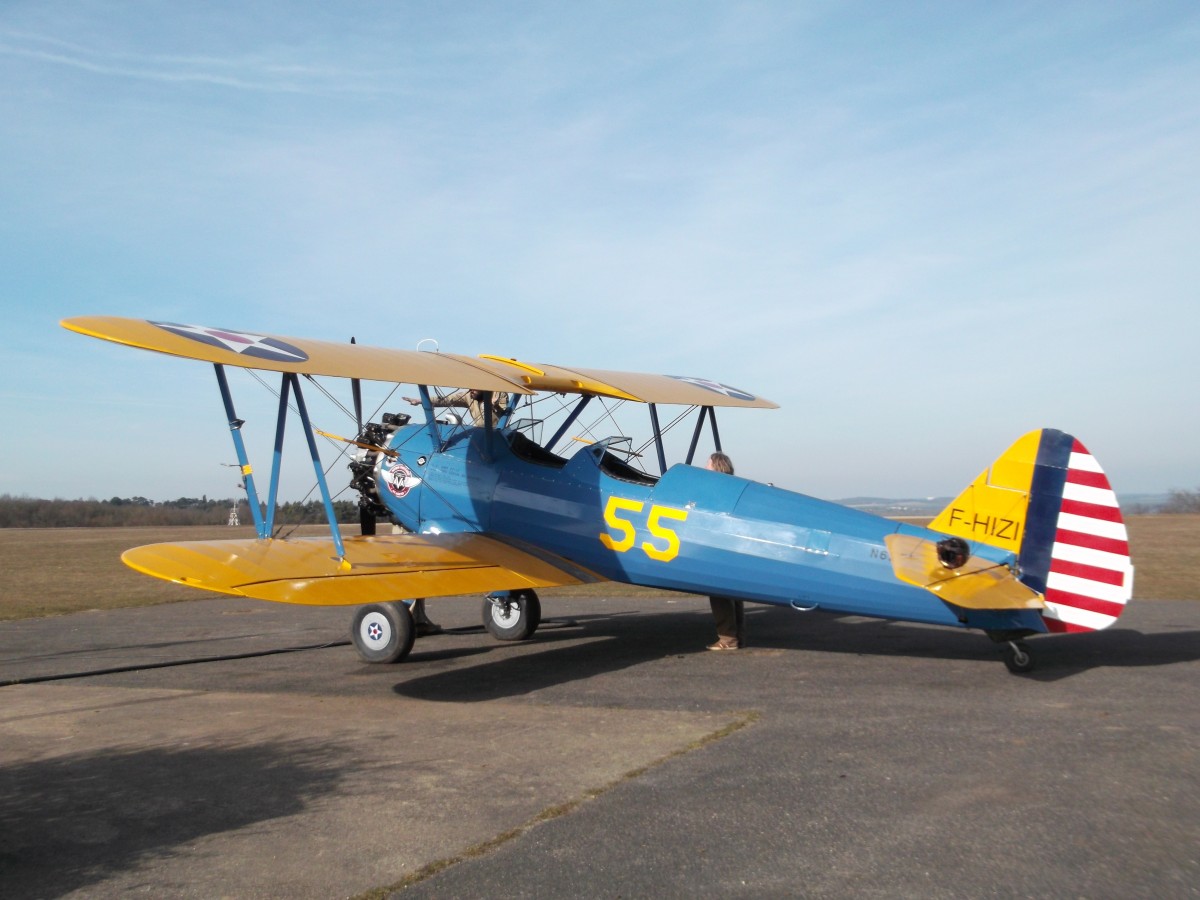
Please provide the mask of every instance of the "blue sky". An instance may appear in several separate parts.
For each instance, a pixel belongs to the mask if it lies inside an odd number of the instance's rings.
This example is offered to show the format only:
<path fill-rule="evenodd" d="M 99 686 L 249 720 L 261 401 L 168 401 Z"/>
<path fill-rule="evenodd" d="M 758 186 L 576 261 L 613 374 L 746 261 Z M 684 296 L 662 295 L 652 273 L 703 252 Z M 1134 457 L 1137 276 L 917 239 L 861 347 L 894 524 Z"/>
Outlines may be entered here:
<path fill-rule="evenodd" d="M 1075 433 L 1100 459 L 1119 493 L 1200 486 L 1197 343 L 1200 227 L 1200 8 L 1193 3 L 314 3 L 5 2 L 0 7 L 0 297 L 5 319 L 0 492 L 33 496 L 231 496 L 231 450 L 209 368 L 88 340 L 57 327 L 67 315 L 119 315 L 408 348 L 432 336 L 445 351 L 500 354 L 556 364 L 712 377 L 771 397 L 783 409 L 726 416 L 721 433 L 742 474 L 827 498 L 953 494 L 1024 431 L 1048 425 Z"/>

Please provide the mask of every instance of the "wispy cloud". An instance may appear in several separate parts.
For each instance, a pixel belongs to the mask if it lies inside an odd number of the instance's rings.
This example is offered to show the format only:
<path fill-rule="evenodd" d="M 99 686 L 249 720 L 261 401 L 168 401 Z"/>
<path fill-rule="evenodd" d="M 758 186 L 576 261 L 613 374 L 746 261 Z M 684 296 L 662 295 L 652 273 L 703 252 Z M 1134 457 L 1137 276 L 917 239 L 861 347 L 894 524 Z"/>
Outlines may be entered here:
<path fill-rule="evenodd" d="M 11 30 L 0 30 L 0 54 L 68 68 L 106 77 L 172 84 L 194 84 L 261 93 L 377 94 L 397 92 L 397 79 L 381 78 L 380 73 L 311 64 L 300 61 L 273 60 L 260 54 L 239 57 L 181 56 L 126 52 L 79 44 L 41 34 Z"/>

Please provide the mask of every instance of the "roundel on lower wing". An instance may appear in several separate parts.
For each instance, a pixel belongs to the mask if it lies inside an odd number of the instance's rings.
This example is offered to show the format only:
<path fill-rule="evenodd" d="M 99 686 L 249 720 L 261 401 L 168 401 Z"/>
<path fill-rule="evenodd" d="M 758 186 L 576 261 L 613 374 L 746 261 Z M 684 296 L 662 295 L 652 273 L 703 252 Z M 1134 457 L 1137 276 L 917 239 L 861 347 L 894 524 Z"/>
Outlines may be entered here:
<path fill-rule="evenodd" d="M 163 322 L 150 322 L 155 326 L 174 334 L 207 345 L 225 349 L 241 355 L 278 362 L 305 362 L 310 358 L 303 350 L 276 338 L 249 333 L 192 325 Z"/>
<path fill-rule="evenodd" d="M 738 400 L 750 402 L 757 399 L 754 395 L 736 388 L 703 378 L 680 376 L 668 376 L 677 380 Z"/>

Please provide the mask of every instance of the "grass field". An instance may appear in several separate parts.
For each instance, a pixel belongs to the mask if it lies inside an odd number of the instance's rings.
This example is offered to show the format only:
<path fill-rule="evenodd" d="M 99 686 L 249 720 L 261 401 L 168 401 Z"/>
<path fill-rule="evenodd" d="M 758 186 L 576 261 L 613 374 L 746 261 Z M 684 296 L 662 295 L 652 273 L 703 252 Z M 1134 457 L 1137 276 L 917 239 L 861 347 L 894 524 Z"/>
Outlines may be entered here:
<path fill-rule="evenodd" d="M 67 614 L 84 610 L 128 607 L 185 601 L 215 595 L 141 575 L 125 567 L 118 558 L 125 549 L 143 544 L 170 541 L 253 537 L 252 528 L 207 527 L 133 528 L 0 529 L 0 620 Z M 1200 600 L 1200 515 L 1163 516 L 1133 516 L 1127 522 L 1136 572 L 1134 596 L 1139 599 Z M 610 593 L 615 587 L 604 584 L 571 589 L 553 589 L 546 594 Z M 320 534 L 324 529 L 320 526 L 304 526 L 299 533 Z M 621 585 L 622 592 L 639 590 Z"/>

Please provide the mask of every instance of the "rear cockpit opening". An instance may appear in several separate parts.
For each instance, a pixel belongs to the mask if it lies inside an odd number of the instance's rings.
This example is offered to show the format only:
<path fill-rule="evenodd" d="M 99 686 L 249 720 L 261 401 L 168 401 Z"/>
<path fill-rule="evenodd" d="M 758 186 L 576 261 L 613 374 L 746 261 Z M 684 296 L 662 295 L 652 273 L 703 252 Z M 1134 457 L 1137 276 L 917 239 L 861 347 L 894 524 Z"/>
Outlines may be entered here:
<path fill-rule="evenodd" d="M 643 485 L 655 485 L 659 481 L 658 477 L 637 469 L 605 449 L 599 457 L 599 467 L 605 474 L 620 480 Z"/>

